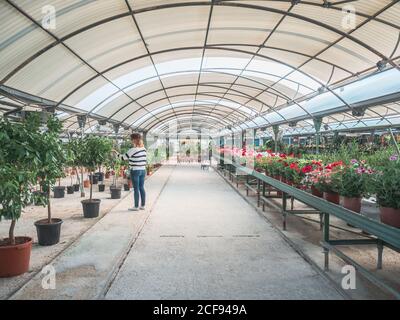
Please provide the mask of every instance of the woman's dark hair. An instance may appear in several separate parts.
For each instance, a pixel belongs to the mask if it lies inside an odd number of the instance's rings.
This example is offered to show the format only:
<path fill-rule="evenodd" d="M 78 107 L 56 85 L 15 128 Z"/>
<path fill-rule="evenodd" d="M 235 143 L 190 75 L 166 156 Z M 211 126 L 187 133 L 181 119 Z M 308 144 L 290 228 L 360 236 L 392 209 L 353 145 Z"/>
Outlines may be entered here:
<path fill-rule="evenodd" d="M 141 134 L 139 133 L 132 133 L 130 137 L 131 137 L 131 141 L 132 140 L 134 145 L 136 146 L 134 147 L 143 147 L 144 145 Z"/>
<path fill-rule="evenodd" d="M 140 133 L 132 133 L 130 137 L 132 141 L 133 140 L 138 140 L 140 139 L 141 141 L 142 137 Z"/>

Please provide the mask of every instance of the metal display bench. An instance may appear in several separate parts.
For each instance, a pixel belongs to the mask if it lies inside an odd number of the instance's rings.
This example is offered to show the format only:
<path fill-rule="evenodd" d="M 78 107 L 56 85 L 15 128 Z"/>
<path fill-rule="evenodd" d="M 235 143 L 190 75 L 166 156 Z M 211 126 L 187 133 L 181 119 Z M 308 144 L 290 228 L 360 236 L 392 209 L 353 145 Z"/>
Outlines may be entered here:
<path fill-rule="evenodd" d="M 377 246 L 377 269 L 382 269 L 383 265 L 382 261 L 384 246 L 400 253 L 400 230 L 349 210 L 339 205 L 334 204 L 323 199 L 315 196 L 308 192 L 289 185 L 252 169 L 236 164 L 226 159 L 221 167 L 228 167 L 230 171 L 235 170 L 236 174 L 240 171 L 246 178 L 245 188 L 247 197 L 250 191 L 254 192 L 257 197 L 257 207 L 262 203 L 263 211 L 265 210 L 265 202 L 269 202 L 271 198 L 280 198 L 282 201 L 280 208 L 283 218 L 283 229 L 286 230 L 287 226 L 287 215 L 318 214 L 320 219 L 320 227 L 322 230 L 322 238 L 320 243 L 324 251 L 324 270 L 329 271 L 329 253 L 332 252 L 344 261 L 352 265 L 366 278 L 373 283 L 393 294 L 398 299 L 400 299 L 400 292 L 389 286 L 370 272 L 342 252 L 338 247 L 342 246 L 361 245 L 370 245 L 372 244 Z M 360 239 L 330 239 L 330 229 L 331 227 L 330 220 L 331 215 L 355 227 L 359 228 L 369 235 L 368 237 Z M 298 200 L 312 209 L 308 210 L 293 210 L 293 201 L 291 209 L 288 209 L 288 200 L 289 198 Z M 282 196 L 278 195 L 278 191 L 282 192 Z M 276 195 L 269 194 L 275 191 Z"/>

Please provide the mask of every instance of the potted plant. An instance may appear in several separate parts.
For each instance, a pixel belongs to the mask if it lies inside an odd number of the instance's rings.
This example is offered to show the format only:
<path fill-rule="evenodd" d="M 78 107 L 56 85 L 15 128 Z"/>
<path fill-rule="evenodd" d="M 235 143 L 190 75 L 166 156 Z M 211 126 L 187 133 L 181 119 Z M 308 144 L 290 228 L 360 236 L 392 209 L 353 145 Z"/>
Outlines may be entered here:
<path fill-rule="evenodd" d="M 102 159 L 101 157 L 101 162 L 97 164 L 98 170 L 99 170 L 94 177 L 96 176 L 100 184 L 98 184 L 98 191 L 100 192 L 104 192 L 105 190 L 104 179 L 104 175 L 101 171 L 102 166 L 106 164 L 108 158 L 111 153 L 112 149 L 112 141 L 106 138 L 102 138 L 99 142 L 98 148 L 101 149 L 98 151 L 105 155 Z"/>
<path fill-rule="evenodd" d="M 380 168 L 371 176 L 370 185 L 371 192 L 376 194 L 377 203 L 380 207 L 380 217 L 382 222 L 397 228 L 400 228 L 400 163 L 397 156 L 391 156 L 389 162 L 385 166 Z"/>
<path fill-rule="evenodd" d="M 71 179 L 73 174 L 74 175 L 76 176 L 76 183 L 73 185 L 75 193 L 79 191 L 81 187 L 81 182 L 79 176 L 79 172 L 78 168 L 80 163 L 79 158 L 81 154 L 80 147 L 80 141 L 77 139 L 72 139 L 68 141 L 68 142 L 65 146 L 66 151 L 68 159 L 68 163 L 71 168 L 72 168 L 72 172 Z"/>
<path fill-rule="evenodd" d="M 132 181 L 130 175 L 130 171 L 131 170 L 127 169 L 123 172 L 125 173 L 124 175 L 126 178 L 126 183 L 124 185 L 124 191 L 130 191 L 130 190 L 132 187 Z"/>
<path fill-rule="evenodd" d="M 121 197 L 121 186 L 119 186 L 118 181 L 119 173 L 121 172 L 122 162 L 121 160 L 117 158 L 111 157 L 109 161 L 110 161 L 110 165 L 113 169 L 114 173 L 113 180 L 113 182 L 111 186 L 110 185 L 111 199 L 120 199 Z"/>
<path fill-rule="evenodd" d="M 16 223 L 19 218 L 24 207 L 29 204 L 32 195 L 31 190 L 31 186 L 37 184 L 37 171 L 40 164 L 38 159 L 37 140 L 40 125 L 38 116 L 31 115 L 22 123 L 12 124 L 6 119 L 0 119 L 0 217 L 11 221 L 8 237 L 0 240 L 0 277 L 7 277 L 19 275 L 28 271 L 30 259 L 32 243 L 32 238 L 28 237 L 18 237 L 14 234 Z"/>
<path fill-rule="evenodd" d="M 72 194 L 76 191 L 73 180 L 74 175 L 76 175 L 76 171 L 74 167 L 75 157 L 74 153 L 68 147 L 68 143 L 65 148 L 66 162 L 67 167 L 68 165 L 68 172 L 67 174 L 70 178 L 70 184 L 71 185 L 67 186 L 67 194 Z M 77 191 L 79 191 L 79 186 L 78 189 Z"/>
<path fill-rule="evenodd" d="M 355 212 L 360 213 L 361 209 L 361 202 L 362 198 L 366 192 L 366 175 L 374 172 L 370 169 L 365 167 L 363 162 L 360 162 L 354 159 L 353 159 L 349 165 L 343 166 L 341 170 L 337 171 L 335 174 L 338 180 L 338 189 L 339 193 L 343 198 L 343 205 L 345 208 Z"/>
<path fill-rule="evenodd" d="M 103 153 L 103 149 L 98 146 L 102 144 L 102 138 L 94 136 L 87 136 L 80 142 L 82 143 L 81 148 L 82 154 L 81 161 L 81 165 L 87 168 L 89 172 L 89 177 L 93 178 L 93 174 L 96 169 L 98 164 L 104 162 L 109 155 Z M 90 198 L 86 200 L 81 201 L 83 208 L 83 213 L 85 218 L 93 218 L 98 217 L 100 208 L 101 199 L 93 199 L 93 179 L 90 179 Z"/>
<path fill-rule="evenodd" d="M 50 191 L 59 177 L 63 175 L 63 170 L 64 164 L 68 161 L 65 151 L 59 138 L 59 134 L 61 133 L 62 126 L 58 118 L 52 116 L 48 118 L 47 125 L 47 131 L 41 133 L 37 142 L 38 152 L 40 167 L 38 174 L 43 190 L 47 191 L 44 204 L 47 205 L 47 218 L 35 222 L 34 224 L 37 230 L 38 241 L 39 245 L 46 246 L 57 244 L 59 242 L 61 229 L 62 219 L 52 218 L 51 205 Z"/>
<path fill-rule="evenodd" d="M 64 198 L 65 196 L 65 191 L 66 187 L 65 186 L 61 186 L 61 177 L 64 177 L 64 172 L 61 172 L 59 176 L 57 177 L 58 179 L 58 186 L 54 186 L 53 188 L 54 194 L 54 198 Z"/>

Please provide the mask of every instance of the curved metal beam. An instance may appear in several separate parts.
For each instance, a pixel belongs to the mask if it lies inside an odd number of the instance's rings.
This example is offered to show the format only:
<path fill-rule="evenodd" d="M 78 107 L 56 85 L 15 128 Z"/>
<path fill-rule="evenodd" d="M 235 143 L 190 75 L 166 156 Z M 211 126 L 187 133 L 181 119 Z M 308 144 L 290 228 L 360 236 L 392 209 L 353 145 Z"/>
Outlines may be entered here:
<path fill-rule="evenodd" d="M 162 117 L 171 112 L 171 109 L 163 110 L 157 113 L 157 115 L 161 118 L 155 120 L 151 117 L 141 122 L 137 127 L 140 128 L 144 128 L 148 125 L 146 124 L 156 121 L 162 121 Z M 227 124 L 234 125 L 236 121 L 241 121 L 243 120 L 238 120 L 238 118 L 232 118 L 232 115 L 227 112 L 221 111 L 223 110 L 218 110 L 218 112 L 215 112 L 215 115 L 218 115 L 222 117 Z M 179 112 L 179 109 L 186 108 L 190 106 L 190 102 L 189 100 L 188 105 L 177 108 L 177 112 Z M 204 108 L 208 108 L 210 107 L 205 105 Z M 203 110 L 196 110 L 196 112 L 201 111 Z M 134 122 L 130 125 L 133 126 L 135 122 Z M 229 120 L 229 122 L 227 121 L 225 120 Z M 212 117 L 213 116 L 209 117 L 212 118 Z"/>
<path fill-rule="evenodd" d="M 132 12 L 128 12 L 110 17 L 96 22 L 81 28 L 57 40 L 33 55 L 22 63 L 4 78 L 0 82 L 0 84 L 4 84 L 7 81 L 20 70 L 41 55 L 57 45 L 77 35 L 103 24 L 137 14 L 158 10 L 171 8 L 193 6 L 210 6 L 210 3 L 198 2 L 189 2 L 185 3 L 177 3 L 154 6 L 137 10 L 132 10 Z M 239 3 L 230 3 L 227 1 L 218 0 L 220 1 L 213 3 L 216 5 L 238 7 L 242 7 L 281 14 L 286 14 L 286 11 L 278 9 Z M 326 28 L 343 36 L 347 34 L 337 29 L 331 27 L 318 21 L 296 14 L 290 13 L 289 16 Z M 378 20 L 377 17 L 370 16 L 356 12 L 357 15 L 389 25 L 394 28 L 400 29 L 400 27 L 394 24 L 389 24 L 388 22 L 381 19 Z M 300 3 L 309 5 L 320 6 L 319 4 L 303 1 Z M 365 48 L 369 50 L 367 45 L 360 41 Z M 331 6 L 331 9 L 339 10 L 341 9 Z M 397 1 L 392 1 L 393 5 Z M 351 36 L 350 40 L 354 41 Z"/>
<path fill-rule="evenodd" d="M 175 116 L 176 115 L 167 115 L 163 118 L 162 118 L 160 122 L 156 122 L 154 121 L 150 123 L 144 128 L 146 131 L 150 131 L 153 127 L 157 126 L 157 125 L 169 120 L 175 118 Z M 219 123 L 224 127 L 228 125 L 230 125 L 231 124 L 227 122 L 220 118 L 214 117 L 210 117 L 214 120 L 215 120 Z M 182 116 L 191 116 L 193 112 L 178 112 L 180 111 L 176 112 L 177 117 L 176 118 L 179 119 L 181 115 Z M 204 117 L 205 119 L 209 119 L 209 115 L 204 113 L 197 112 L 196 111 L 195 116 Z"/>
<path fill-rule="evenodd" d="M 248 113 L 240 112 L 240 108 L 235 108 L 227 106 L 224 105 L 220 103 L 221 106 L 235 111 L 232 112 L 243 114 L 246 119 L 250 116 Z M 209 97 L 220 98 L 220 96 L 218 95 L 206 92 L 200 92 L 202 93 L 198 93 L 198 95 L 209 96 Z M 137 112 L 139 110 L 136 110 L 124 118 L 121 122 L 124 122 Z M 232 99 L 228 98 L 225 97 L 224 100 L 227 101 L 237 104 L 242 105 L 242 104 Z M 194 94 L 180 94 L 176 95 L 170 96 L 170 98 L 174 98 L 175 97 L 192 95 Z M 167 98 L 163 98 L 156 100 L 148 104 L 150 105 L 164 100 Z M 164 105 L 160 107 L 158 107 L 155 109 L 150 109 L 151 113 L 154 114 L 153 111 L 167 106 L 168 105 Z M 245 107 L 249 109 L 255 113 L 258 113 L 258 111 L 251 107 L 245 106 Z M 201 102 L 205 99 L 201 100 L 197 100 Z"/>
<path fill-rule="evenodd" d="M 267 92 L 275 96 L 279 96 L 279 97 L 288 101 L 292 100 L 292 98 L 286 95 L 286 94 L 275 88 L 267 88 L 275 92 Z M 125 90 L 132 86 L 136 86 L 142 82 L 148 84 L 148 80 L 152 79 L 157 80 L 157 76 L 153 76 L 130 84 L 120 89 Z M 216 71 L 211 70 L 203 69 L 203 73 L 208 74 L 220 74 L 232 76 L 234 77 L 239 76 L 228 72 Z M 118 94 L 118 91 L 108 96 L 100 102 L 94 107 L 89 111 L 89 114 L 97 112 L 97 108 L 102 104 L 113 96 Z M 183 71 L 178 71 L 162 74 L 162 76 L 175 74 L 179 75 L 184 74 L 191 72 L 195 73 L 199 70 L 187 70 Z M 262 85 L 264 87 L 266 87 L 265 83 L 240 75 L 240 78 Z M 135 98 L 135 100 L 139 100 L 153 93 L 159 92 L 163 90 L 156 90 Z M 250 88 L 259 91 L 263 89 L 257 87 L 241 84 L 235 84 L 236 86 L 240 86 Z M 251 70 L 251 72 L 258 73 L 278 78 L 278 76 L 276 75 L 259 71 L 255 71 Z M 286 80 L 294 83 L 297 85 L 301 85 L 309 90 L 314 91 L 313 89 L 306 86 L 295 81 L 291 80 Z M 126 105 L 118 109 L 117 112 L 110 116 L 111 117 L 123 109 Z M 226 70 L 232 70 L 239 71 L 242 69 L 226 68 Z M 215 83 L 227 84 L 227 85 L 232 83 L 226 82 L 217 82 Z M 269 105 L 264 102 L 260 100 L 258 101 L 268 106 Z M 166 87 L 167 90 L 175 87 Z M 132 89 L 127 91 L 128 95 Z M 238 90 L 234 91 L 242 92 Z M 132 102 L 128 103 L 131 104 Z"/>

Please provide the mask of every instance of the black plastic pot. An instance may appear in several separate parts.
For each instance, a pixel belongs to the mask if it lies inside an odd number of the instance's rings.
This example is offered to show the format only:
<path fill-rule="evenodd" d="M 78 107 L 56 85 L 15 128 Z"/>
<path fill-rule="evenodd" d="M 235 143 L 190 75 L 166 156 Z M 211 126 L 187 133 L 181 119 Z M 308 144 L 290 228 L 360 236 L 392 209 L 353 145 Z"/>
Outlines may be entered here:
<path fill-rule="evenodd" d="M 85 218 L 95 218 L 99 216 L 100 202 L 102 201 L 98 199 L 91 199 L 93 200 L 88 199 L 90 200 L 85 200 L 81 201 L 83 208 L 83 213 Z"/>
<path fill-rule="evenodd" d="M 80 190 L 80 186 L 81 185 L 77 184 L 72 185 L 74 186 L 74 191 L 77 192 Z"/>
<path fill-rule="evenodd" d="M 75 187 L 73 186 L 67 186 L 67 194 L 74 194 L 75 190 Z"/>
<path fill-rule="evenodd" d="M 38 240 L 39 245 L 44 246 L 49 246 L 57 244 L 60 240 L 61 226 L 63 222 L 61 219 L 52 219 L 50 224 L 49 225 L 47 218 L 42 220 L 37 221 L 33 224 L 35 224 L 37 232 Z"/>
<path fill-rule="evenodd" d="M 97 185 L 99 181 L 99 177 L 96 175 L 91 176 L 91 174 L 89 177 L 90 180 L 92 176 L 93 181 L 92 179 L 92 181 L 93 185 Z"/>
<path fill-rule="evenodd" d="M 121 188 L 112 187 L 111 189 L 110 187 L 111 195 L 111 199 L 120 199 L 121 197 Z"/>
<path fill-rule="evenodd" d="M 95 174 L 98 178 L 98 181 L 101 182 L 105 181 L 104 180 L 104 173 L 102 172 L 98 172 Z"/>
<path fill-rule="evenodd" d="M 105 190 L 105 185 L 103 184 L 99 184 L 98 187 L 98 191 L 100 192 L 104 192 Z"/>
<path fill-rule="evenodd" d="M 130 189 L 129 184 L 124 184 L 124 191 L 129 191 Z"/>
<path fill-rule="evenodd" d="M 54 198 L 64 198 L 65 194 L 65 187 L 63 186 L 58 186 L 53 188 L 54 194 Z"/>

